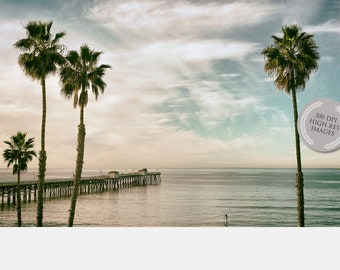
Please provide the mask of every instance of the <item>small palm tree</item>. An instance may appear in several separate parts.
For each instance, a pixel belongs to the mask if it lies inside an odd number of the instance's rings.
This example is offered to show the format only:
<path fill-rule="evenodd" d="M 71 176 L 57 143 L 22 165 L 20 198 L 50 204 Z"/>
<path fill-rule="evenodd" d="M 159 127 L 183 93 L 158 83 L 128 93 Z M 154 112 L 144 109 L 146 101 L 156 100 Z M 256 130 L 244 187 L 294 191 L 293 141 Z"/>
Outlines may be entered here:
<path fill-rule="evenodd" d="M 85 135 L 86 133 L 84 119 L 84 109 L 88 102 L 88 89 L 91 89 L 97 100 L 99 93 L 103 93 L 106 85 L 102 78 L 105 74 L 105 70 L 112 67 L 104 64 L 97 66 L 101 52 L 92 50 L 86 45 L 82 45 L 79 52 L 71 50 L 66 57 L 66 62 L 60 71 L 60 82 L 62 86 L 61 93 L 67 98 L 71 98 L 73 95 L 73 104 L 75 109 L 78 105 L 80 108 L 80 122 L 78 126 L 78 140 L 75 176 L 68 223 L 69 228 L 73 226 L 76 204 L 83 165 L 84 159 L 84 155 Z"/>
<path fill-rule="evenodd" d="M 45 177 L 47 156 L 45 149 L 45 137 L 46 115 L 46 86 L 45 81 L 47 76 L 56 72 L 58 67 L 64 63 L 63 53 L 66 46 L 59 44 L 61 38 L 65 36 L 65 32 L 59 32 L 53 37 L 50 31 L 53 23 L 52 21 L 45 23 L 41 22 L 31 21 L 25 27 L 27 34 L 26 38 L 18 40 L 13 46 L 25 52 L 19 55 L 18 63 L 23 69 L 26 75 L 34 80 L 40 81 L 42 88 L 42 113 L 41 136 L 41 149 L 39 153 L 38 195 L 37 208 L 37 226 L 43 226 L 43 190 Z"/>
<path fill-rule="evenodd" d="M 262 54 L 264 55 L 265 59 L 264 71 L 275 78 L 274 84 L 279 90 L 283 90 L 288 94 L 292 93 L 292 97 L 294 116 L 295 140 L 296 147 L 297 169 L 296 179 L 298 218 L 298 226 L 304 227 L 304 209 L 303 176 L 301 162 L 300 141 L 297 124 L 298 118 L 298 111 L 296 97 L 297 90 L 304 90 L 307 81 L 312 72 L 318 70 L 318 65 L 317 61 L 320 57 L 318 51 L 317 52 L 318 47 L 313 39 L 313 35 L 303 32 L 299 26 L 293 24 L 293 25 L 282 27 L 283 37 L 272 36 L 274 43 L 271 45 L 263 49 Z"/>
<path fill-rule="evenodd" d="M 21 198 L 20 179 L 21 171 L 27 171 L 27 163 L 33 159 L 33 156 L 37 156 L 34 150 L 32 150 L 34 146 L 34 138 L 30 138 L 26 140 L 26 133 L 21 133 L 23 132 L 18 131 L 16 135 L 12 136 L 9 141 L 4 141 L 4 143 L 8 145 L 8 148 L 4 150 L 3 156 L 5 161 L 7 162 L 7 168 L 13 164 L 13 175 L 17 173 L 17 226 L 21 227 L 22 223 L 21 216 Z"/>

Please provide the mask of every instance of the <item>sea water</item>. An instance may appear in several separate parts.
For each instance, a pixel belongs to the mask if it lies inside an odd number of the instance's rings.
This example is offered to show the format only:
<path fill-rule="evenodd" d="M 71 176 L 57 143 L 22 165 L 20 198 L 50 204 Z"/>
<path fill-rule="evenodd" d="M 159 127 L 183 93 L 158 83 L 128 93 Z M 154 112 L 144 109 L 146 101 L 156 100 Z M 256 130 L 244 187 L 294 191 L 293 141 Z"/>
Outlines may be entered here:
<path fill-rule="evenodd" d="M 129 188 L 101 193 L 82 195 L 78 196 L 74 226 L 85 227 L 221 227 L 225 226 L 234 227 L 297 227 L 297 203 L 295 183 L 295 169 L 160 169 L 162 181 L 160 185 Z M 340 169 L 304 169 L 305 217 L 305 225 L 311 227 L 340 227 Z M 67 227 L 68 213 L 70 206 L 70 198 L 63 198 L 44 201 L 44 226 Z M 14 205 L 3 205 L 0 210 L 0 227 L 16 226 L 16 209 Z M 22 218 L 23 226 L 36 226 L 36 203 L 22 203 Z M 72 177 L 72 170 L 47 170 L 46 179 L 58 179 Z M 11 176 L 9 171 L 2 169 L 0 173 L 0 182 L 9 181 L 15 181 L 15 177 Z M 108 170 L 85 170 L 83 176 L 92 176 L 105 175 Z M 37 179 L 35 172 L 29 172 L 23 175 L 24 179 Z"/>

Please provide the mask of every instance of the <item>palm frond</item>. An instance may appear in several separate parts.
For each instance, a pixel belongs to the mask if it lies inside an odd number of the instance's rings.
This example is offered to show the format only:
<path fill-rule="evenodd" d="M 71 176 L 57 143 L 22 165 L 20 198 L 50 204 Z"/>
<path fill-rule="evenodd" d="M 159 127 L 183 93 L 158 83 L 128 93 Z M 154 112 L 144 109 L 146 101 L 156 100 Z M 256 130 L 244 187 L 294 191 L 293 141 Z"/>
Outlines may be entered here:
<path fill-rule="evenodd" d="M 74 94 L 73 107 L 76 108 L 78 104 L 78 91 L 74 91 Z"/>
<path fill-rule="evenodd" d="M 18 173 L 18 168 L 19 170 L 18 164 L 14 164 L 12 172 L 13 176 L 14 175 Z"/>
<path fill-rule="evenodd" d="M 62 38 L 67 34 L 65 33 L 67 32 L 64 31 L 56 33 L 54 39 L 52 41 L 53 44 L 58 44 L 61 38 Z"/>

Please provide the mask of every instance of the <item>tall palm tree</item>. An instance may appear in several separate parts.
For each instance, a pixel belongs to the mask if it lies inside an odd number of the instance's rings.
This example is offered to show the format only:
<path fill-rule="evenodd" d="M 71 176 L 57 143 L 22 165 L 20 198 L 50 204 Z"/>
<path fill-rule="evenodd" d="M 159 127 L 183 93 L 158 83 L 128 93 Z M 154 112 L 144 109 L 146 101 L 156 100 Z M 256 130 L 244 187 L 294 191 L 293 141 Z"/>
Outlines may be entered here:
<path fill-rule="evenodd" d="M 73 96 L 73 104 L 75 109 L 78 105 L 80 109 L 80 122 L 78 126 L 78 140 L 75 176 L 70 208 L 68 224 L 69 228 L 73 226 L 76 204 L 82 171 L 83 167 L 84 157 L 85 133 L 86 134 L 84 119 L 84 109 L 88 102 L 88 90 L 91 88 L 94 95 L 97 101 L 99 93 L 103 93 L 107 83 L 103 82 L 103 77 L 107 68 L 111 68 L 111 66 L 104 64 L 98 66 L 98 62 L 101 52 L 92 50 L 85 44 L 80 47 L 79 53 L 73 50 L 68 53 L 66 57 L 66 62 L 60 71 L 60 82 L 62 86 L 61 91 L 62 95 L 69 99 Z"/>
<path fill-rule="evenodd" d="M 296 148 L 297 170 L 296 177 L 297 199 L 298 221 L 298 226 L 302 227 L 305 225 L 304 218 L 304 194 L 303 190 L 304 180 L 301 163 L 300 141 L 297 124 L 298 118 L 298 110 L 296 98 L 296 94 L 298 90 L 304 90 L 307 81 L 312 72 L 318 69 L 318 61 L 320 57 L 318 51 L 318 47 L 315 42 L 312 35 L 302 31 L 301 27 L 294 24 L 293 25 L 282 27 L 283 37 L 272 36 L 274 43 L 271 45 L 263 49 L 262 54 L 264 55 L 265 59 L 264 71 L 268 73 L 271 76 L 275 77 L 274 84 L 279 90 L 283 90 L 288 94 L 292 93 L 292 97 L 294 116 L 295 140 Z"/>
<path fill-rule="evenodd" d="M 17 173 L 17 226 L 21 227 L 22 223 L 21 214 L 21 198 L 20 179 L 20 175 L 21 171 L 27 171 L 27 163 L 33 159 L 33 156 L 37 156 L 34 150 L 32 150 L 34 146 L 34 138 L 30 138 L 26 140 L 27 133 L 23 133 L 18 131 L 16 135 L 12 136 L 9 141 L 4 141 L 4 143 L 8 145 L 8 148 L 4 150 L 3 156 L 5 161 L 7 162 L 7 168 L 13 164 L 13 175 Z"/>
<path fill-rule="evenodd" d="M 47 76 L 56 72 L 58 67 L 64 63 L 63 53 L 65 49 L 65 46 L 60 44 L 60 39 L 64 37 L 66 33 L 64 32 L 59 32 L 53 36 L 50 32 L 53 22 L 51 21 L 46 23 L 42 22 L 31 21 L 25 26 L 27 37 L 19 40 L 13 45 L 25 53 L 19 54 L 18 63 L 23 69 L 26 75 L 34 80 L 40 81 L 42 89 L 42 113 L 41 136 L 41 149 L 39 152 L 39 163 L 38 186 L 37 217 L 37 226 L 43 226 L 43 190 L 45 177 L 47 156 L 45 149 L 45 136 L 46 114 L 46 86 L 45 81 Z"/>

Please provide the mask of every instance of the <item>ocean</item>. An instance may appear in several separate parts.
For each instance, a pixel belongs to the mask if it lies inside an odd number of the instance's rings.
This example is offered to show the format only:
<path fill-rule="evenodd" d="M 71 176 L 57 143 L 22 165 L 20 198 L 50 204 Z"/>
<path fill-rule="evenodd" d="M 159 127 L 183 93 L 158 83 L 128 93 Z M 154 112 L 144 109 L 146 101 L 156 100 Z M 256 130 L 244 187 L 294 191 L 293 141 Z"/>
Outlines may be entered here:
<path fill-rule="evenodd" d="M 297 227 L 297 217 L 295 179 L 295 169 L 251 169 L 157 169 L 161 172 L 162 184 L 153 186 L 128 188 L 115 191 L 85 195 L 80 195 L 77 202 L 74 226 L 81 227 L 229 227 Z M 304 169 L 305 183 L 305 227 L 340 227 L 340 169 Z M 68 211 L 70 204 L 70 197 L 45 201 L 44 206 L 44 227 L 67 227 Z M 16 209 L 14 205 L 3 205 L 0 210 L 0 227 L 11 227 L 16 226 Z M 22 216 L 23 226 L 32 227 L 36 225 L 36 203 L 22 203 Z M 66 178 L 72 176 L 72 170 L 47 170 L 46 179 Z M 8 170 L 0 169 L 0 182 L 17 179 Z M 106 174 L 109 170 L 85 170 L 83 176 Z M 36 179 L 36 175 L 31 170 L 23 175 L 23 179 Z M 130 170 L 120 170 L 121 174 Z"/>

